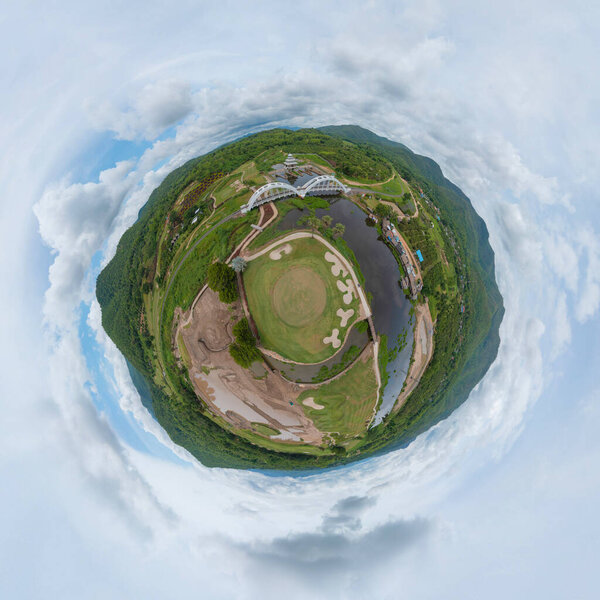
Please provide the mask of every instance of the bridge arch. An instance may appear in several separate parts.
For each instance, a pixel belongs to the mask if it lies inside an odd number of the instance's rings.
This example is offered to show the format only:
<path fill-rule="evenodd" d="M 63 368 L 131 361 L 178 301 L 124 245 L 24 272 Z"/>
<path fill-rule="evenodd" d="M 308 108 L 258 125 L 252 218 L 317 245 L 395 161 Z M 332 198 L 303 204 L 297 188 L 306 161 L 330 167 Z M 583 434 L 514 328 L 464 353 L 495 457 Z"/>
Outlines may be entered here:
<path fill-rule="evenodd" d="M 307 195 L 330 195 L 340 193 L 349 193 L 350 189 L 338 180 L 333 175 L 321 175 L 311 179 L 307 183 L 297 189 L 288 183 L 278 181 L 267 183 L 256 190 L 252 195 L 248 203 L 241 207 L 242 213 L 246 213 L 264 203 L 292 196 L 298 196 L 303 198 Z"/>
<path fill-rule="evenodd" d="M 303 197 L 307 195 L 317 195 L 320 193 L 326 194 L 349 193 L 350 189 L 338 180 L 333 175 L 320 175 L 310 180 L 298 190 L 300 196 Z"/>
<path fill-rule="evenodd" d="M 268 183 L 262 186 L 255 191 L 246 205 L 242 206 L 242 212 L 248 212 L 254 208 L 259 206 L 264 203 L 280 199 L 286 197 L 299 195 L 298 190 L 288 183 L 276 181 Z"/>

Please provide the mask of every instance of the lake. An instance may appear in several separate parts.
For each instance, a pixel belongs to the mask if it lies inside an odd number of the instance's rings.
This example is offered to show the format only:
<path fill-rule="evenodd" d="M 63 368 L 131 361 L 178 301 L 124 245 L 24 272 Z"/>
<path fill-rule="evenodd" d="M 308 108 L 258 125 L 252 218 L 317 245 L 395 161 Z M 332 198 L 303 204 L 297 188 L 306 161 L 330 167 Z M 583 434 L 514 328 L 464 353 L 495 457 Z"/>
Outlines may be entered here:
<path fill-rule="evenodd" d="M 345 226 L 344 240 L 355 254 L 365 279 L 365 290 L 372 295 L 371 305 L 373 312 L 373 320 L 377 333 L 387 335 L 389 348 L 397 346 L 398 339 L 406 332 L 406 345 L 388 365 L 387 370 L 389 378 L 381 404 L 372 425 L 378 424 L 391 409 L 402 388 L 411 356 L 413 341 L 412 320 L 410 313 L 411 303 L 405 296 L 398 283 L 400 276 L 399 268 L 390 248 L 379 238 L 377 229 L 368 225 L 365 213 L 347 198 L 336 198 L 330 204 L 330 209 L 316 209 L 316 216 L 321 217 L 328 213 L 332 218 L 332 226 L 339 222 Z M 287 230 L 298 228 L 297 221 L 307 213 L 294 208 L 284 216 L 278 225 L 279 230 Z"/>

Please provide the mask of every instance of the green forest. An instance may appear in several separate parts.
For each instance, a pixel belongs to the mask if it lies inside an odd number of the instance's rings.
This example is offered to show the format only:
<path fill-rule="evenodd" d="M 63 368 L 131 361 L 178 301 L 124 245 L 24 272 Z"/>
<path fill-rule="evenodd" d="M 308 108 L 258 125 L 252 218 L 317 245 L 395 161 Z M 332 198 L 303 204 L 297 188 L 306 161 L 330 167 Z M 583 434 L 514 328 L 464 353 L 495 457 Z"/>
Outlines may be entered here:
<path fill-rule="evenodd" d="M 344 463 L 409 443 L 417 435 L 448 415 L 463 402 L 494 360 L 499 342 L 498 329 L 503 313 L 502 300 L 495 283 L 494 260 L 485 225 L 463 193 L 445 178 L 436 163 L 413 153 L 406 147 L 354 126 L 292 131 L 277 129 L 249 136 L 188 162 L 168 175 L 153 193 L 139 214 L 136 222 L 121 238 L 115 255 L 98 277 L 96 293 L 102 309 L 102 325 L 135 371 L 137 382 L 145 381 L 144 393 L 151 396 L 153 413 L 174 442 L 183 446 L 208 466 L 269 469 L 314 469 Z M 324 158 L 343 176 L 362 181 L 377 182 L 387 180 L 394 167 L 411 186 L 420 188 L 439 209 L 440 223 L 453 233 L 466 280 L 463 295 L 464 319 L 459 323 L 457 306 L 446 303 L 439 272 L 433 265 L 430 278 L 424 275 L 425 293 L 435 299 L 437 314 L 434 355 L 431 364 L 407 403 L 399 412 L 389 414 L 382 424 L 370 429 L 365 439 L 352 452 L 318 455 L 272 451 L 254 444 L 225 429 L 208 415 L 185 376 L 170 358 L 168 365 L 172 387 L 159 386 L 156 381 L 156 345 L 168 340 L 174 307 L 184 305 L 207 278 L 210 264 L 214 259 L 223 260 L 249 225 L 230 220 L 222 233 L 208 238 L 194 250 L 195 260 L 187 262 L 195 271 L 177 279 L 167 300 L 161 340 L 154 340 L 144 316 L 144 294 L 163 285 L 163 273 L 156 273 L 159 254 L 164 252 L 167 261 L 173 248 L 160 245 L 160 237 L 166 222 L 178 215 L 186 225 L 194 214 L 187 205 L 177 214 L 173 209 L 181 193 L 196 182 L 206 182 L 231 172 L 253 158 L 259 170 L 269 163 L 269 155 L 278 156 L 283 152 L 314 153 Z M 214 271 L 212 282 L 220 293 L 230 293 L 227 273 Z M 247 337 L 240 324 L 238 343 Z M 244 353 L 253 352 L 242 343 Z"/>

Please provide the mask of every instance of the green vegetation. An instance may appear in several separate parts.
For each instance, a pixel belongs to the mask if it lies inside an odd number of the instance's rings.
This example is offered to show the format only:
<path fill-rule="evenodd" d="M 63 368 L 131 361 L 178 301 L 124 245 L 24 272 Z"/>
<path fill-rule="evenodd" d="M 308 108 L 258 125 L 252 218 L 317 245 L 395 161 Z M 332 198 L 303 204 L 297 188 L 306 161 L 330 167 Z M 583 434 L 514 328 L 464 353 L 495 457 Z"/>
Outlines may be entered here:
<path fill-rule="evenodd" d="M 326 408 L 319 410 L 303 405 L 303 409 L 321 431 L 334 433 L 338 442 L 349 440 L 364 432 L 367 424 L 371 419 L 377 399 L 377 384 L 373 367 L 373 358 L 366 361 L 359 360 L 342 376 L 315 389 L 304 390 L 297 400 L 301 402 L 312 397 L 315 403 Z"/>
<path fill-rule="evenodd" d="M 233 333 L 236 341 L 229 346 L 229 350 L 230 354 L 236 363 L 245 368 L 249 368 L 254 361 L 262 361 L 262 356 L 256 346 L 256 341 L 253 335 L 246 317 L 237 322 L 233 328 Z"/>
<path fill-rule="evenodd" d="M 498 330 L 503 314 L 502 301 L 495 282 L 494 262 L 486 227 L 462 192 L 446 179 L 433 160 L 416 155 L 403 146 L 357 127 L 345 126 L 300 131 L 274 130 L 249 136 L 190 161 L 167 176 L 140 212 L 136 223 L 122 236 L 115 255 L 96 280 L 104 329 L 127 359 L 143 398 L 170 437 L 208 466 L 269 469 L 308 469 L 340 464 L 406 444 L 461 405 L 495 358 L 499 341 Z M 314 400 L 332 409 L 318 411 L 303 407 L 317 425 L 342 435 L 340 444 L 326 449 L 306 444 L 286 445 L 251 430 L 231 430 L 228 425 L 207 412 L 192 388 L 186 373 L 174 357 L 172 326 L 176 308 L 188 309 L 201 286 L 207 281 L 209 266 L 216 261 L 225 261 L 259 216 L 250 214 L 215 225 L 238 209 L 250 191 L 233 187 L 221 180 L 231 175 L 230 183 L 244 176 L 243 184 L 254 185 L 274 163 L 282 162 L 288 152 L 318 156 L 342 177 L 370 183 L 367 187 L 394 194 L 402 184 L 397 177 L 377 188 L 377 183 L 389 179 L 393 168 L 408 184 L 418 202 L 419 218 L 397 225 L 412 247 L 423 251 L 424 294 L 428 297 L 435 323 L 435 350 L 431 363 L 407 403 L 359 439 L 348 438 L 371 417 L 343 395 L 329 389 L 329 396 Z M 334 224 L 320 221 L 319 231 L 347 257 L 352 254 L 341 237 L 333 238 Z M 271 227 L 256 237 L 252 247 L 257 248 L 284 233 Z M 289 200 L 277 203 L 280 216 L 295 207 Z M 218 192 L 221 202 L 215 210 L 207 198 Z M 318 390 L 342 381 L 359 366 L 357 362 L 342 377 Z M 365 373 L 354 382 L 358 387 L 370 375 Z M 402 197 L 393 199 L 405 211 Z M 188 359 L 180 347 L 183 364 Z M 374 199 L 366 204 L 376 206 Z"/>
<path fill-rule="evenodd" d="M 382 394 L 385 389 L 389 380 L 389 375 L 387 371 L 387 365 L 390 360 L 390 352 L 388 348 L 387 335 L 384 334 L 380 336 L 380 342 L 378 354 L 378 364 L 380 373 L 382 389 Z"/>
<path fill-rule="evenodd" d="M 304 205 L 308 208 L 313 210 L 318 209 L 323 209 L 328 210 L 330 205 L 328 201 L 322 198 L 315 196 L 306 196 L 303 200 Z"/>
<path fill-rule="evenodd" d="M 439 167 L 433 160 L 413 153 L 403 145 L 378 136 L 360 127 L 344 126 L 321 128 L 326 132 L 354 142 L 372 144 L 394 167 L 413 189 L 422 190 L 426 197 L 420 198 L 420 210 L 427 218 L 418 230 L 423 234 L 427 229 L 444 242 L 442 248 L 449 264 L 442 268 L 455 269 L 458 288 L 452 287 L 439 297 L 429 296 L 430 304 L 435 303 L 435 348 L 432 360 L 418 385 L 400 411 L 391 413 L 382 424 L 369 430 L 367 439 L 361 447 L 362 452 L 381 452 L 382 448 L 394 448 L 408 443 L 417 435 L 447 416 L 467 398 L 471 390 L 483 376 L 496 356 L 499 343 L 498 329 L 504 313 L 502 300 L 495 281 L 493 253 L 489 245 L 487 228 L 462 191 L 444 177 Z M 409 221 L 405 229 L 403 221 L 399 226 L 401 233 L 406 234 L 412 247 L 421 249 L 426 260 L 435 264 L 437 256 L 442 261 L 440 252 L 430 252 L 431 247 L 420 248 L 421 242 Z M 424 264 L 424 282 L 430 294 L 436 275 L 428 272 L 428 265 Z M 461 304 L 465 306 L 465 313 L 460 312 Z"/>
<path fill-rule="evenodd" d="M 261 423 L 253 422 L 252 425 L 253 429 L 258 433 L 262 435 L 269 436 L 278 435 L 282 432 L 268 425 Z"/>
<path fill-rule="evenodd" d="M 330 336 L 334 328 L 338 329 L 340 342 L 344 340 L 346 333 L 355 319 L 351 317 L 345 327 L 341 327 L 340 318 L 336 313 L 339 308 L 354 310 L 354 315 L 358 314 L 358 300 L 355 296 L 349 304 L 344 304 L 343 295 L 337 287 L 337 279 L 332 273 L 331 264 L 325 260 L 326 247 L 320 242 L 312 238 L 303 238 L 288 242 L 290 251 L 286 255 L 283 244 L 275 249 L 277 260 L 272 260 L 270 251 L 250 261 L 244 275 L 244 282 L 249 308 L 257 327 L 262 345 L 266 348 L 276 352 L 286 359 L 304 363 L 317 363 L 330 357 L 336 350 L 332 344 L 324 344 L 323 339 Z"/>
<path fill-rule="evenodd" d="M 239 296 L 237 285 L 237 278 L 235 270 L 228 265 L 221 262 L 215 262 L 208 267 L 207 274 L 207 284 L 213 291 L 218 292 L 221 302 L 228 303 L 234 302 Z"/>
<path fill-rule="evenodd" d="M 312 378 L 313 383 L 317 383 L 325 381 L 340 373 L 357 358 L 360 353 L 360 347 L 353 345 L 344 352 L 340 361 L 329 368 L 325 365 L 323 365 L 315 377 Z"/>
<path fill-rule="evenodd" d="M 365 320 L 358 322 L 355 326 L 355 328 L 360 332 L 367 332 L 369 329 L 369 325 L 367 320 Z"/>

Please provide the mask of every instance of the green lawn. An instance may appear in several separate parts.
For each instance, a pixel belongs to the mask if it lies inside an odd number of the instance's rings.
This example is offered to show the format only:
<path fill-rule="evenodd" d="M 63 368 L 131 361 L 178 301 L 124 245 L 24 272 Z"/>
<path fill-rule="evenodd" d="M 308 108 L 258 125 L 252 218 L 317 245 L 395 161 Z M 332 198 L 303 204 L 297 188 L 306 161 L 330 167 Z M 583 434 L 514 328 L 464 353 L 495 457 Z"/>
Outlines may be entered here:
<path fill-rule="evenodd" d="M 236 179 L 239 179 L 240 175 L 236 175 L 232 174 L 224 178 L 215 189 L 213 193 L 216 202 L 216 206 L 219 206 L 232 197 L 237 193 L 235 189 L 232 184 Z"/>
<path fill-rule="evenodd" d="M 369 358 L 366 362 L 359 360 L 341 377 L 318 388 L 303 391 L 296 402 L 300 403 L 307 416 L 311 418 L 315 424 L 321 431 L 339 434 L 340 441 L 359 435 L 364 432 L 371 418 L 377 399 L 377 385 L 373 365 L 373 359 Z M 325 406 L 320 411 L 304 405 L 303 401 L 311 396 L 314 400 L 315 404 Z"/>
<path fill-rule="evenodd" d="M 262 435 L 269 436 L 276 435 L 280 434 L 280 431 L 268 425 L 262 423 L 254 422 L 253 421 L 252 426 L 256 432 Z"/>
<path fill-rule="evenodd" d="M 314 363 L 327 359 L 336 351 L 331 344 L 324 344 L 323 339 L 331 334 L 334 328 L 339 329 L 339 339 L 343 342 L 347 331 L 358 317 L 359 302 L 355 296 L 349 304 L 344 304 L 329 262 L 323 258 L 328 249 L 316 239 L 307 238 L 290 241 L 292 251 L 288 254 L 282 254 L 280 260 L 273 260 L 269 252 L 249 262 L 243 277 L 250 310 L 258 329 L 262 345 L 288 359 L 299 362 Z M 346 327 L 342 328 L 340 317 L 335 313 L 339 308 L 355 310 Z"/>
<path fill-rule="evenodd" d="M 397 174 L 392 180 L 383 184 L 371 186 L 372 188 L 377 189 L 382 192 L 393 194 L 398 194 L 400 195 L 411 191 L 409 187 Z"/>
<path fill-rule="evenodd" d="M 333 170 L 333 167 L 328 161 L 317 154 L 297 154 L 296 156 L 303 165 L 307 162 L 311 162 L 317 165 L 323 166 Z"/>

